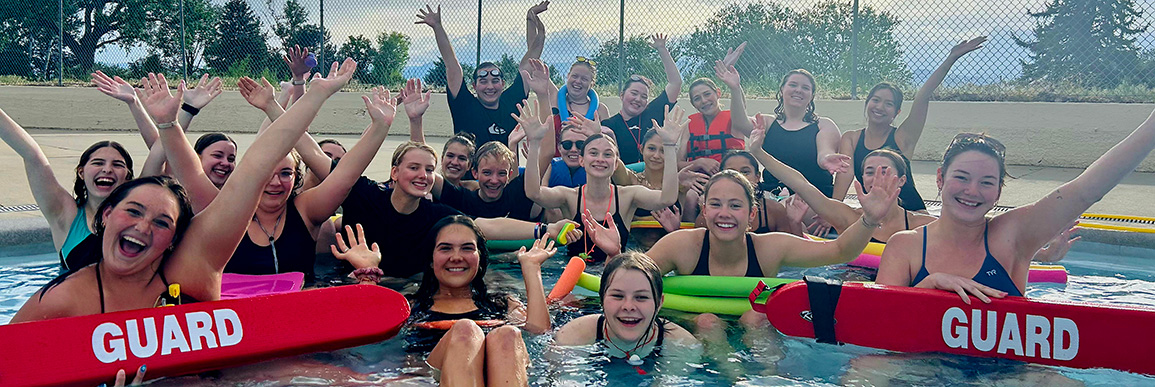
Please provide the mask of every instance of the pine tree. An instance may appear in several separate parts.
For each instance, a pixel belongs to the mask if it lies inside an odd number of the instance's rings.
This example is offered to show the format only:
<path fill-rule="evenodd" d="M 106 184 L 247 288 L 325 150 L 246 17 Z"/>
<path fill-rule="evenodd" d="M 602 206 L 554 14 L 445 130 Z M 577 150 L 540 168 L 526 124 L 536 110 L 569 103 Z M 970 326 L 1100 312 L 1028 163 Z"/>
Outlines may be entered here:
<path fill-rule="evenodd" d="M 267 37 L 261 30 L 261 25 L 251 9 L 244 0 L 230 0 L 225 5 L 219 19 L 216 40 L 206 48 L 204 54 L 205 60 L 209 67 L 218 72 L 226 72 L 231 68 L 235 70 L 246 71 L 248 74 L 232 74 L 236 75 L 248 75 L 256 73 L 269 62 L 270 54 L 266 41 Z M 236 66 L 247 63 L 247 69 L 238 69 Z"/>
<path fill-rule="evenodd" d="M 1016 37 L 1016 43 L 1029 50 L 1029 61 L 1022 60 L 1023 79 L 1032 80 L 1069 81 L 1084 86 L 1111 88 L 1117 86 L 1127 78 L 1128 73 L 1141 65 L 1139 48 L 1135 44 L 1135 36 L 1147 31 L 1148 25 L 1138 25 L 1142 12 L 1137 9 L 1134 0 L 1052 0 L 1043 11 L 1027 13 L 1036 20 L 1033 41 Z"/>

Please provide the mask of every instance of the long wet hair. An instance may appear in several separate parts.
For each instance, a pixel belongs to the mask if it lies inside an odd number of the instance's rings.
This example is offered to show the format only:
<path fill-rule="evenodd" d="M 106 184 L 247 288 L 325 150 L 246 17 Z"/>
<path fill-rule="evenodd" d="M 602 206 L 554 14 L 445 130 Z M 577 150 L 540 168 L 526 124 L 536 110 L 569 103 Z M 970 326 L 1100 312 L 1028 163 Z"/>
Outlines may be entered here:
<path fill-rule="evenodd" d="M 818 117 L 815 113 L 815 107 L 814 100 L 817 94 L 817 85 L 813 74 L 804 69 L 796 69 L 788 72 L 782 79 L 776 95 L 777 105 L 774 110 L 776 118 L 779 122 L 786 122 L 786 117 L 784 109 L 784 98 L 781 89 L 785 86 L 792 75 L 799 74 L 804 75 L 810 82 L 812 87 L 811 90 L 812 96 L 805 114 L 802 121 L 809 123 L 814 123 L 818 122 Z"/>
<path fill-rule="evenodd" d="M 175 197 L 179 210 L 175 226 L 173 239 L 169 247 L 163 253 L 158 271 L 163 270 L 172 253 L 179 244 L 190 224 L 194 214 L 190 198 L 186 190 L 173 178 L 161 175 L 144 177 L 128 181 L 114 189 L 98 208 L 94 222 L 95 235 L 101 240 L 103 245 L 103 239 L 106 228 L 103 214 L 125 200 L 130 193 L 138 187 L 151 184 L 165 188 Z M 84 267 L 72 268 L 50 281 L 41 289 L 40 294 L 41 299 L 48 290 L 61 283 L 68 277 Z"/>
<path fill-rule="evenodd" d="M 134 177 L 132 158 L 125 148 L 118 142 L 105 140 L 97 142 L 89 146 L 81 155 L 76 170 L 76 175 L 73 190 L 77 207 L 82 206 L 86 203 L 88 196 L 87 190 L 84 179 L 81 172 L 92 156 L 98 150 L 107 147 L 112 148 L 118 152 L 124 160 L 127 169 L 126 182 L 131 181 Z"/>
<path fill-rule="evenodd" d="M 472 230 L 476 238 L 477 250 L 479 257 L 477 274 L 470 283 L 472 291 L 472 299 L 483 315 L 505 315 L 508 309 L 507 296 L 503 294 L 490 294 L 484 280 L 489 264 L 489 253 L 486 247 L 486 239 L 482 231 L 470 217 L 463 215 L 454 215 L 443 218 L 435 223 L 426 235 L 422 246 L 424 255 L 430 263 L 425 268 L 419 288 L 411 298 L 414 312 L 426 312 L 433 307 L 434 297 L 438 292 L 440 284 L 433 270 L 432 257 L 440 232 L 445 228 L 451 225 L 463 225 Z"/>

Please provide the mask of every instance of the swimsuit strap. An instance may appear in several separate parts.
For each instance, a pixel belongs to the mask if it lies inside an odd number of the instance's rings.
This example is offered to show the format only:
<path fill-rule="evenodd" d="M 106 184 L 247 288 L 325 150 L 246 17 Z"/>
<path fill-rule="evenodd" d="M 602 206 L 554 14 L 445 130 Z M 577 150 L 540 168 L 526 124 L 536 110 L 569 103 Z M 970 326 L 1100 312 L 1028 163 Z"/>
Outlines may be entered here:
<path fill-rule="evenodd" d="M 605 320 L 605 315 L 599 315 L 596 326 L 596 337 L 595 342 L 600 342 L 604 339 L 603 335 L 603 331 Z"/>
<path fill-rule="evenodd" d="M 105 314 L 105 302 L 103 292 L 102 279 L 100 273 L 99 266 L 100 262 L 98 261 L 95 266 L 97 283 L 98 287 L 98 291 L 100 302 L 101 314 Z"/>
<path fill-rule="evenodd" d="M 707 230 L 704 234 L 703 242 L 699 258 L 696 266 L 691 275 L 710 275 L 710 272 L 708 264 L 709 260 L 709 252 L 710 248 L 709 243 L 709 233 Z"/>
<path fill-rule="evenodd" d="M 912 287 L 916 285 L 924 279 L 929 276 L 929 272 L 927 270 L 925 266 L 927 243 L 927 236 L 928 230 L 926 225 L 922 226 L 923 236 L 922 259 L 922 264 L 919 270 L 914 277 L 910 285 Z"/>
<path fill-rule="evenodd" d="M 748 262 L 746 273 L 746 277 L 759 277 L 763 276 L 763 273 L 757 258 L 757 255 L 753 240 L 751 233 L 746 233 L 747 256 Z"/>
<path fill-rule="evenodd" d="M 909 221 L 909 211 L 908 211 L 904 209 L 904 221 L 905 225 L 904 229 L 907 230 L 911 229 L 910 228 Z"/>

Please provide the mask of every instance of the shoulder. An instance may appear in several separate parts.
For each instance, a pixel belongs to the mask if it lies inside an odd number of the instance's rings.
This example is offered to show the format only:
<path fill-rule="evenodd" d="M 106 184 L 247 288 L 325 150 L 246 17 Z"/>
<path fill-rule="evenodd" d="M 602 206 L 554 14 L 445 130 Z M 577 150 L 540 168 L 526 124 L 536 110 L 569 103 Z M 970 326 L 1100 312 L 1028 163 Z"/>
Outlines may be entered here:
<path fill-rule="evenodd" d="M 427 199 L 421 199 L 420 205 L 419 209 L 424 209 L 434 215 L 438 220 L 443 217 L 462 214 L 461 212 L 447 205 L 439 203 L 435 203 Z"/>
<path fill-rule="evenodd" d="M 577 318 L 564 325 L 557 333 L 555 337 L 555 344 L 563 346 L 572 346 L 593 344 L 596 339 L 597 320 L 603 315 L 599 314 L 593 314 Z"/>
<path fill-rule="evenodd" d="M 851 130 L 846 132 L 842 134 L 842 142 L 856 142 L 863 133 L 865 129 L 857 129 L 855 130 Z"/>
<path fill-rule="evenodd" d="M 99 313 L 99 309 L 95 309 L 95 312 L 86 313 L 81 305 L 93 306 L 95 300 L 88 300 L 88 296 L 98 288 L 95 282 L 95 266 L 91 265 L 69 275 L 50 287 L 43 288 L 35 292 L 21 308 L 12 322 L 27 321 L 36 321 L 89 314 Z"/>
<path fill-rule="evenodd" d="M 697 338 L 687 330 L 679 325 L 671 321 L 665 321 L 664 327 L 667 340 L 674 340 L 678 341 L 682 344 L 694 344 L 698 343 Z"/>
<path fill-rule="evenodd" d="M 818 124 L 819 130 L 833 130 L 837 131 L 838 129 L 837 124 L 831 119 L 827 117 L 818 117 Z"/>
<path fill-rule="evenodd" d="M 476 100 L 474 96 L 470 90 L 467 82 L 465 77 L 462 76 L 461 85 L 457 93 L 455 94 L 447 90 L 446 95 L 449 102 L 451 106 L 455 103 L 464 103 L 468 101 L 474 101 Z"/>
<path fill-rule="evenodd" d="M 913 212 L 908 212 L 912 219 L 911 226 L 916 227 L 926 225 L 938 219 L 937 217 L 919 212 L 915 212 L 911 211 Z"/>
<path fill-rule="evenodd" d="M 922 237 L 921 227 L 911 230 L 901 231 L 892 235 L 887 241 L 885 250 L 894 253 L 888 255 L 902 254 L 906 253 L 912 249 L 921 248 L 923 236 Z"/>
<path fill-rule="evenodd" d="M 675 264 L 675 270 L 679 263 L 687 263 L 692 260 L 696 263 L 696 259 L 702 248 L 702 242 L 707 232 L 705 228 L 695 228 L 691 229 L 681 229 L 668 234 L 659 239 L 650 249 L 646 254 L 656 261 L 667 261 Z"/>

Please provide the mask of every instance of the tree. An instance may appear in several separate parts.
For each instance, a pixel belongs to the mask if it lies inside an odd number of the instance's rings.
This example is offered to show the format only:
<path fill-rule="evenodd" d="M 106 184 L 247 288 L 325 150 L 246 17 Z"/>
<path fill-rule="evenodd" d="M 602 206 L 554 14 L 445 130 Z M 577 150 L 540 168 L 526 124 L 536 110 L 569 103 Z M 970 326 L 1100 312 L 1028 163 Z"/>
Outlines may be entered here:
<path fill-rule="evenodd" d="M 1021 60 L 1023 71 L 1022 79 L 1031 80 L 1067 81 L 1086 86 L 1112 88 L 1123 82 L 1129 71 L 1141 66 L 1139 49 L 1135 43 L 1136 35 L 1146 32 L 1148 25 L 1139 25 L 1141 14 L 1133 0 L 1052 0 L 1043 11 L 1026 13 L 1036 20 L 1033 39 L 1015 37 L 1016 44 L 1029 50 L 1029 61 Z"/>
<path fill-rule="evenodd" d="M 433 64 L 433 67 L 428 71 L 426 73 L 423 78 L 423 82 L 427 87 L 434 88 L 447 88 L 447 82 L 445 66 L 443 59 L 439 56 Z"/>
<path fill-rule="evenodd" d="M 349 36 L 347 41 L 341 47 L 337 53 L 337 58 L 352 58 L 359 63 L 368 64 L 370 60 L 376 56 L 376 52 L 372 40 L 362 35 L 356 36 Z M 368 70 L 370 66 L 362 65 L 357 68 L 353 77 L 359 81 L 365 83 L 369 81 L 368 76 Z"/>
<path fill-rule="evenodd" d="M 217 37 L 216 25 L 218 16 L 222 11 L 219 7 L 215 6 L 208 0 L 183 0 L 184 4 L 185 46 L 182 50 L 180 12 L 170 12 L 162 17 L 156 24 L 157 35 L 146 38 L 151 56 L 158 56 L 160 63 L 163 67 L 180 71 L 186 66 L 191 77 L 204 66 L 203 57 L 205 50 Z M 187 53 L 185 63 L 181 64 L 181 56 Z"/>
<path fill-rule="evenodd" d="M 266 41 L 266 36 L 261 30 L 261 25 L 251 9 L 244 0 L 230 0 L 224 7 L 217 26 L 216 38 L 204 51 L 205 60 L 209 67 L 216 71 L 227 72 L 231 67 L 235 71 L 245 71 L 247 75 L 257 73 L 269 62 L 270 54 Z M 234 65 L 242 62 L 247 63 L 248 70 L 239 69 Z"/>
<path fill-rule="evenodd" d="M 410 38 L 398 32 L 381 32 L 377 38 L 377 46 L 370 64 L 372 68 L 369 73 L 370 80 L 375 84 L 396 84 L 405 81 L 401 73 L 409 58 Z"/>
<path fill-rule="evenodd" d="M 648 36 L 643 35 L 634 35 L 624 41 L 625 67 L 623 72 L 619 65 L 619 45 L 616 39 L 604 41 L 592 59 L 598 64 L 598 73 L 599 83 L 605 85 L 614 85 L 625 80 L 631 75 L 637 74 L 645 76 L 653 81 L 657 85 L 664 85 L 666 81 L 664 69 L 657 51 L 650 45 Z"/>
<path fill-rule="evenodd" d="M 324 44 L 324 57 L 326 61 L 338 60 L 337 49 L 330 43 L 332 39 L 327 30 L 323 33 L 320 25 L 309 23 L 309 12 L 296 0 L 288 0 L 284 5 L 282 13 L 274 16 L 276 23 L 274 30 L 275 34 L 282 40 L 282 52 L 295 45 L 304 48 L 308 48 L 310 52 L 321 55 L 322 40 Z M 288 69 L 283 67 L 277 67 L 284 76 L 289 76 Z M 323 63 L 318 63 L 319 67 L 324 68 L 328 67 Z M 272 9 L 272 0 L 268 0 L 269 8 Z"/>
<path fill-rule="evenodd" d="M 800 22 L 796 24 L 798 38 L 802 47 L 809 47 L 802 54 L 808 56 L 803 67 L 836 83 L 850 84 L 852 64 L 852 7 L 848 2 L 828 1 L 807 9 L 799 18 Z M 859 11 L 858 54 L 857 60 L 859 84 L 870 85 L 883 81 L 904 85 L 910 83 L 911 73 L 902 59 L 903 53 L 894 34 L 894 29 L 898 22 L 896 18 L 885 12 L 880 12 L 868 6 L 862 6 Z"/>
<path fill-rule="evenodd" d="M 712 78 L 714 61 L 724 58 L 727 48 L 735 48 L 743 41 L 748 42 L 747 51 L 735 66 L 742 75 L 743 81 L 772 83 L 776 86 L 778 77 L 790 70 L 801 67 L 805 64 L 803 50 L 799 45 L 795 33 L 795 13 L 790 9 L 771 2 L 759 2 L 744 5 L 731 4 L 721 9 L 706 21 L 703 27 L 696 27 L 694 32 L 681 45 L 676 45 L 684 55 L 681 59 L 687 63 L 686 70 L 694 77 L 707 76 Z"/>

